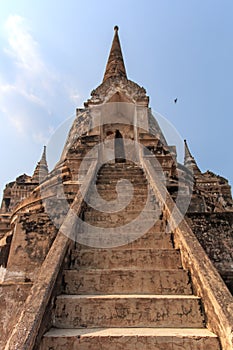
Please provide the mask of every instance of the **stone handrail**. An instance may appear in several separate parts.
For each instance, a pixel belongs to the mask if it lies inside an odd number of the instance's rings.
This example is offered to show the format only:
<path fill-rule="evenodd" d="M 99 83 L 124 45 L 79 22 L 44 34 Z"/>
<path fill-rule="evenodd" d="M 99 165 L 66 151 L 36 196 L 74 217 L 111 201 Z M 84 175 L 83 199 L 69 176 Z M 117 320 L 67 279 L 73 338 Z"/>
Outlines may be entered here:
<path fill-rule="evenodd" d="M 32 350 L 35 344 L 36 338 L 37 337 L 46 308 L 52 295 L 55 285 L 57 279 L 67 251 L 73 242 L 70 238 L 62 233 L 62 232 L 68 228 L 72 228 L 72 225 L 75 225 L 74 212 L 75 212 L 77 216 L 80 215 L 83 203 L 83 199 L 96 173 L 97 166 L 98 162 L 95 159 L 91 164 L 89 168 L 83 184 L 82 196 L 79 191 L 71 206 L 71 217 L 69 217 L 69 212 L 63 223 L 42 265 L 38 276 L 32 287 L 29 295 L 26 301 L 18 322 L 15 326 L 6 344 L 5 350 Z"/>
<path fill-rule="evenodd" d="M 196 294 L 202 298 L 206 318 L 206 322 L 208 329 L 215 333 L 219 337 L 223 350 L 233 350 L 233 298 L 217 271 L 198 241 L 192 230 L 175 204 L 172 198 L 159 179 L 156 175 L 150 162 L 146 157 L 140 156 L 141 165 L 145 172 L 150 185 L 158 199 L 164 207 L 164 213 L 169 221 L 169 225 L 174 235 L 174 240 L 176 248 L 180 249 L 181 253 L 183 267 L 191 272 L 193 286 Z M 164 193 L 166 193 L 166 197 L 164 200 Z"/>

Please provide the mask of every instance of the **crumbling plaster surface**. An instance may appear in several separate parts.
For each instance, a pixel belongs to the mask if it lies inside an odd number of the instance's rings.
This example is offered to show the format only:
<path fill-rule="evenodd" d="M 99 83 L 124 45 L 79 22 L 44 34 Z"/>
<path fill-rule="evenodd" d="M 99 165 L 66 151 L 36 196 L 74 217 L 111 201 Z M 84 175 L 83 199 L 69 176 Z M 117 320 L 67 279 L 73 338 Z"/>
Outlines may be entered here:
<path fill-rule="evenodd" d="M 8 337 L 11 332 L 21 313 L 26 299 L 29 293 L 31 287 L 31 283 L 12 283 L 4 282 L 0 284 L 0 342 L 0 349 L 4 349 L 5 343 L 7 341 Z"/>
<path fill-rule="evenodd" d="M 188 214 L 188 221 L 191 226 L 194 233 L 198 239 L 207 254 L 223 278 L 229 289 L 233 293 L 233 212 L 226 212 L 224 213 L 196 213 Z"/>

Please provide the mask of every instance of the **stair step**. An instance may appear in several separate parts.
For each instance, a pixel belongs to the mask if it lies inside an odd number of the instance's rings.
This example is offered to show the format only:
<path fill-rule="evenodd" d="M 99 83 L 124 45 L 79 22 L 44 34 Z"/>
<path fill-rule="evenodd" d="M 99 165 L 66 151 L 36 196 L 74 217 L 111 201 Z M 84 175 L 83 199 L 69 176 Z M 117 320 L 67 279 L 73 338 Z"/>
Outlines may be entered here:
<path fill-rule="evenodd" d="M 148 185 L 144 185 L 146 184 L 137 186 L 133 185 L 133 190 L 134 195 L 140 195 L 147 194 L 148 190 Z M 105 184 L 103 185 L 99 184 L 97 185 L 98 191 L 100 193 L 107 190 L 110 192 L 112 192 L 116 191 L 116 186 L 112 187 L 114 186 L 111 184 L 109 185 Z M 125 193 L 127 193 L 129 187 L 128 184 L 122 184 L 121 187 L 123 189 L 125 189 Z"/>
<path fill-rule="evenodd" d="M 146 202 L 148 197 L 148 192 L 145 193 L 140 195 L 136 195 L 135 193 L 132 193 L 132 195 L 129 194 L 125 192 L 118 197 L 124 202 L 124 203 L 132 201 L 136 201 L 140 200 L 141 201 Z M 150 199 L 150 201 L 158 205 L 159 207 L 159 202 L 157 201 L 155 197 L 150 194 L 149 193 Z M 108 192 L 106 191 L 108 196 L 110 197 L 112 195 L 113 198 L 116 198 L 117 194 L 117 192 L 115 191 Z M 98 197 L 95 201 L 95 198 L 92 198 L 93 203 L 98 202 Z M 102 190 L 101 192 L 102 196 L 105 194 Z"/>
<path fill-rule="evenodd" d="M 170 249 L 174 248 L 173 245 L 173 240 L 172 235 L 171 233 L 163 232 L 153 232 L 151 228 L 150 232 L 146 233 L 145 234 L 141 236 L 137 233 L 128 235 L 128 238 L 125 238 L 124 242 L 123 244 L 125 245 L 116 246 L 115 249 L 127 249 L 131 248 L 134 249 L 138 248 L 145 249 L 145 248 L 152 249 Z M 87 242 L 86 237 L 87 237 L 87 233 L 78 233 L 76 241 L 80 241 L 84 242 L 84 240 Z M 93 248 L 91 244 L 89 246 L 81 245 L 77 246 L 76 250 L 77 249 L 81 250 L 82 249 L 86 249 Z M 94 236 L 90 235 L 90 244 L 92 240 L 93 242 L 93 237 Z M 120 233 L 115 233 L 114 235 L 118 234 L 118 237 L 120 237 Z M 81 236 L 83 239 L 81 240 L 80 240 Z M 110 240 L 112 237 L 111 235 Z M 96 238 L 96 233 L 95 236 Z M 126 237 L 127 233 L 125 236 Z M 126 242 L 131 242 L 129 243 Z"/>
<path fill-rule="evenodd" d="M 128 248 L 140 248 L 159 249 L 172 249 L 173 247 L 173 241 L 172 236 L 170 233 L 164 232 L 151 232 L 151 231 L 147 233 L 135 240 L 131 243 L 128 243 L 127 246 Z M 118 248 L 121 249 L 126 247 L 126 246 L 122 246 Z"/>
<path fill-rule="evenodd" d="M 148 196 L 148 191 L 150 196 L 150 198 L 151 200 L 156 202 L 157 203 L 159 202 L 157 201 L 156 201 L 155 196 L 149 192 L 147 188 L 145 192 L 144 190 L 142 193 L 137 191 L 137 187 L 133 192 L 132 195 L 126 191 L 125 190 L 122 194 L 121 192 L 121 198 L 127 200 L 128 198 L 132 199 L 131 198 L 137 197 L 137 199 L 142 198 L 147 198 Z M 103 195 L 106 191 L 109 196 L 111 195 L 115 197 L 116 197 L 117 193 L 116 188 L 112 189 L 113 190 L 107 191 L 102 189 L 98 189 L 97 187 L 98 193 L 100 193 Z"/>
<path fill-rule="evenodd" d="M 114 178 L 112 179 L 119 178 L 126 178 L 130 179 L 135 178 L 145 178 L 146 180 L 146 177 L 143 172 L 141 172 L 137 170 L 129 170 L 131 171 L 119 170 L 116 171 L 112 170 L 105 170 L 100 173 L 99 173 L 97 177 L 98 179 L 107 178 Z"/>
<path fill-rule="evenodd" d="M 135 164 L 121 163 L 111 163 L 113 164 L 107 163 L 109 164 L 106 164 L 101 168 L 99 172 L 102 173 L 103 171 L 110 170 L 118 171 L 122 170 L 127 171 L 133 170 L 138 171 L 143 171 L 141 167 Z"/>
<path fill-rule="evenodd" d="M 140 197 L 140 203 L 139 201 L 134 199 L 128 203 L 128 202 L 121 201 L 116 202 L 114 209 L 113 205 L 108 208 L 115 212 L 115 214 L 120 213 L 120 211 L 124 211 L 124 214 L 127 215 L 126 213 L 130 212 L 134 212 L 140 213 L 144 208 L 146 204 L 146 200 L 142 200 Z M 104 210 L 103 204 L 99 202 L 101 201 L 95 200 L 97 201 L 90 201 L 91 205 L 95 206 L 95 208 L 89 207 L 85 210 L 85 214 L 86 213 L 98 214 L 98 210 Z M 153 205 L 151 202 L 150 207 L 153 210 L 160 210 L 155 202 Z M 107 215 L 109 214 L 105 212 L 106 216 Z M 119 210 L 118 211 L 118 207 L 115 206 L 119 206 Z"/>
<path fill-rule="evenodd" d="M 134 164 L 122 163 L 106 163 L 100 168 L 99 172 L 102 173 L 102 172 L 110 169 L 111 171 L 112 169 L 116 171 L 125 170 L 129 171 L 130 170 L 134 170 L 141 171 L 143 172 L 142 168 L 138 165 Z"/>
<path fill-rule="evenodd" d="M 125 295 L 117 294 L 115 295 L 61 295 L 57 297 L 55 313 L 53 317 L 55 327 L 59 328 L 114 327 L 182 327 L 188 328 L 191 327 L 200 328 L 204 326 L 204 318 L 201 312 L 200 298 L 195 296 L 175 295 L 136 295 L 127 294 Z"/>
<path fill-rule="evenodd" d="M 122 201 L 129 201 L 127 202 L 134 200 L 146 202 L 149 194 L 150 198 L 150 202 L 154 202 L 157 203 L 157 202 L 149 193 L 148 195 L 148 191 L 141 193 L 136 192 L 138 191 L 133 191 L 131 197 L 127 191 L 124 191 L 120 198 L 121 198 Z M 98 190 L 99 195 L 104 199 L 107 201 L 116 200 L 119 196 L 119 195 L 116 190 L 108 191 L 101 189 L 102 190 Z"/>
<path fill-rule="evenodd" d="M 97 221 L 86 221 L 86 224 L 88 224 L 88 228 L 80 223 L 80 226 L 78 230 L 77 235 L 81 234 L 84 232 L 91 234 L 97 231 L 102 228 L 107 231 L 109 228 L 109 236 L 111 236 L 111 232 L 114 228 L 114 235 L 116 234 L 126 236 L 132 236 L 132 239 L 127 241 L 132 242 L 134 235 L 136 240 L 138 238 L 149 232 L 163 232 L 165 229 L 165 223 L 160 220 L 152 220 L 151 218 L 147 220 L 141 220 L 137 217 L 131 219 L 128 223 L 126 220 L 110 221 L 103 220 Z"/>
<path fill-rule="evenodd" d="M 98 181 L 100 179 L 105 179 L 107 178 L 111 180 L 118 180 L 123 178 L 125 179 L 129 179 L 130 181 L 133 179 L 145 179 L 146 181 L 146 177 L 142 174 L 144 173 L 138 172 L 127 172 L 129 171 L 121 172 L 117 172 L 109 171 L 108 173 L 106 172 L 99 174 L 97 177 Z"/>
<path fill-rule="evenodd" d="M 128 180 L 131 184 L 139 186 L 140 185 L 145 185 L 146 188 L 148 182 L 147 181 L 146 179 L 141 177 L 135 178 L 118 178 L 120 177 L 115 178 L 115 179 L 110 176 L 109 177 L 97 178 L 96 185 L 97 183 L 97 187 L 99 187 L 99 185 L 109 185 L 116 186 L 117 183 L 123 179 L 124 180 Z"/>
<path fill-rule="evenodd" d="M 114 212 L 109 212 L 111 213 L 99 211 L 92 209 L 90 211 L 86 211 L 84 212 L 84 216 L 86 220 L 91 219 L 96 219 L 96 221 L 109 219 L 109 217 L 113 220 L 119 217 L 117 216 L 119 215 L 126 217 L 125 216 L 125 211 L 124 209 L 120 211 Z M 129 215 L 134 216 L 138 216 L 143 209 L 143 207 L 142 206 L 141 210 L 132 210 L 127 213 L 127 217 Z M 149 216 L 152 213 L 148 213 Z"/>
<path fill-rule="evenodd" d="M 137 269 L 137 268 L 154 270 L 159 269 L 178 269 L 182 268 L 181 259 L 179 250 L 171 249 L 165 249 L 161 250 L 157 249 L 150 249 L 91 249 L 73 250 L 71 258 L 72 262 L 71 268 L 76 269 L 82 267 L 89 268 L 106 269 L 117 268 L 122 269 L 126 268 Z"/>
<path fill-rule="evenodd" d="M 148 225 L 148 220 L 141 220 L 130 230 L 130 234 L 135 233 L 137 238 L 138 237 L 145 235 L 143 234 L 149 233 L 153 233 L 164 232 L 166 229 L 166 224 L 165 220 L 151 220 L 150 218 L 150 225 Z M 90 232 L 96 231 L 97 223 L 98 222 L 93 222 L 92 224 L 90 220 L 89 222 L 90 226 L 87 231 Z M 121 227 L 119 227 L 119 234 L 121 232 L 126 235 L 129 233 L 129 229 L 127 226 L 126 230 L 121 231 Z M 107 222 L 105 226 L 108 228 L 110 227 L 109 222 Z M 104 228 L 104 221 L 100 221 L 101 224 Z M 79 231 L 80 232 L 84 232 L 80 226 Z M 92 226 L 93 224 L 93 229 L 92 231 Z M 148 230 L 148 226 L 150 227 Z M 118 225 L 121 226 L 121 224 Z"/>
<path fill-rule="evenodd" d="M 132 203 L 140 205 L 141 208 L 143 208 L 147 201 L 148 201 L 155 206 L 159 208 L 159 204 L 156 200 L 156 199 L 150 196 L 148 199 L 148 192 L 144 195 L 137 195 L 133 192 L 131 196 L 127 194 L 120 195 L 116 192 L 109 192 L 105 191 L 107 192 L 102 192 L 100 193 L 98 192 L 102 199 L 104 199 L 106 202 L 115 201 L 118 203 L 122 204 L 122 206 L 126 206 L 128 203 L 128 205 Z M 95 204 L 99 204 L 99 199 L 95 197 L 88 197 L 91 198 L 91 203 Z"/>
<path fill-rule="evenodd" d="M 144 211 L 142 206 L 141 210 L 130 210 L 126 212 L 124 209 L 120 211 L 112 213 L 108 213 L 94 210 L 84 212 L 84 218 L 85 222 L 92 223 L 95 225 L 99 223 L 105 227 L 111 227 L 106 225 L 114 225 L 121 226 L 122 224 L 130 222 L 138 217 L 143 212 L 143 216 L 145 220 L 150 219 L 150 220 L 154 218 L 156 219 L 160 216 L 161 212 L 162 211 L 156 209 L 152 210 L 146 210 Z"/>
<path fill-rule="evenodd" d="M 97 178 L 100 179 L 108 178 L 111 179 L 115 180 L 116 179 L 122 178 L 123 175 L 131 181 L 133 179 L 143 179 L 147 180 L 147 179 L 143 172 L 137 171 L 117 171 L 115 172 L 111 170 L 112 171 L 105 172 L 107 171 L 104 171 L 98 174 Z"/>
<path fill-rule="evenodd" d="M 184 350 L 220 350 L 220 347 L 218 339 L 216 335 L 206 329 L 194 328 L 133 328 L 99 328 L 93 329 L 89 328 L 83 329 L 59 329 L 53 328 L 44 335 L 41 346 L 39 350 L 59 350 L 70 349 L 91 350 L 95 349 L 102 350 L 173 350 L 177 349 Z"/>
<path fill-rule="evenodd" d="M 89 270 L 64 270 L 64 281 L 65 285 L 64 292 L 66 294 L 95 294 L 108 293 L 118 294 L 122 293 L 124 294 L 128 293 L 167 294 L 167 295 L 174 294 L 178 294 L 191 295 L 192 293 L 191 285 L 187 271 L 181 270 L 161 270 L 163 271 L 155 270 L 124 270 L 114 269 L 108 270 L 104 269 L 96 270 L 91 269 Z"/>
<path fill-rule="evenodd" d="M 142 186 L 143 188 L 147 188 L 148 184 L 147 180 L 144 178 L 143 177 L 141 178 L 133 179 L 135 178 L 126 179 L 122 178 L 116 179 L 112 179 L 109 175 L 109 178 L 104 177 L 106 178 L 98 179 L 97 177 L 96 185 L 97 183 L 97 187 L 102 186 L 110 186 L 115 187 L 119 180 L 123 188 L 123 186 L 127 186 L 129 181 L 134 187 L 138 188 L 136 187 Z M 124 181 L 125 180 L 127 181 Z"/>

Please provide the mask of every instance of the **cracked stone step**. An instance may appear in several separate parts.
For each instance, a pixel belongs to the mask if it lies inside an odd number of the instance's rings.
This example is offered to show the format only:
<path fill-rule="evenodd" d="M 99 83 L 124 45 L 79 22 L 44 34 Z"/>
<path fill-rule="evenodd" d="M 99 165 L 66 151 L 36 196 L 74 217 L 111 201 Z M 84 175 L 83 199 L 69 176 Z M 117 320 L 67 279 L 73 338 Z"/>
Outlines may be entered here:
<path fill-rule="evenodd" d="M 157 206 L 152 203 L 146 206 L 141 203 L 141 205 L 134 203 L 130 203 L 130 204 L 121 208 L 117 208 L 117 211 L 108 212 L 103 208 L 95 208 L 89 207 L 85 210 L 84 215 L 84 221 L 92 223 L 101 221 L 110 222 L 114 222 L 117 224 L 120 222 L 127 222 L 131 221 L 139 216 L 140 214 L 144 216 L 139 219 L 146 219 L 144 220 L 150 219 L 154 219 L 154 221 L 158 220 L 161 216 L 162 212 Z M 109 206 L 110 211 L 114 209 L 113 206 Z"/>
<path fill-rule="evenodd" d="M 139 248 L 146 249 L 144 248 L 155 249 L 170 249 L 174 248 L 173 243 L 173 236 L 171 233 L 163 232 L 155 232 L 151 231 L 140 236 L 138 233 L 128 235 L 128 238 L 125 239 L 125 243 L 124 245 L 116 246 L 115 249 L 126 249 L 133 248 L 131 249 Z M 84 237 L 86 238 L 87 233 L 79 233 L 76 238 L 77 241 L 81 241 L 83 242 L 85 240 L 80 240 L 80 237 Z M 89 249 L 91 246 L 92 248 L 91 243 L 90 246 L 80 245 L 75 248 L 80 250 L 83 249 Z M 91 235 L 90 239 L 90 243 L 93 238 Z M 119 236 L 121 234 L 115 233 Z"/>
<path fill-rule="evenodd" d="M 84 228 L 85 224 L 88 224 L 88 232 L 96 232 L 97 229 L 102 227 L 106 229 L 107 228 L 113 228 L 117 230 L 116 234 L 121 234 L 121 233 L 125 235 L 130 234 L 130 235 L 135 233 L 138 236 L 134 238 L 143 236 L 146 232 L 161 232 L 169 230 L 166 223 L 165 220 L 161 220 L 154 216 L 145 218 L 146 216 L 146 212 L 144 212 L 139 216 L 132 216 L 131 220 L 125 221 L 123 218 L 121 221 L 118 215 L 117 220 L 112 221 L 110 220 L 106 221 L 101 219 L 95 218 L 85 222 L 84 224 L 80 223 L 79 232 L 77 233 L 87 232 L 87 228 Z M 89 212 L 89 217 L 91 217 L 91 212 Z M 153 210 L 153 215 L 155 212 Z"/>
<path fill-rule="evenodd" d="M 87 232 L 92 232 L 94 227 L 94 229 L 100 227 L 98 228 L 114 229 L 125 234 L 127 234 L 130 229 L 130 233 L 137 232 L 140 234 L 143 234 L 147 232 L 148 228 L 152 227 L 153 223 L 157 219 L 153 220 L 149 217 L 148 220 L 142 220 L 140 215 L 140 212 L 137 216 L 136 213 L 131 214 L 133 213 L 127 212 L 130 213 L 130 218 L 125 218 L 122 213 L 122 215 L 109 217 L 108 219 L 103 219 L 101 216 L 97 217 L 97 216 L 85 221 L 90 227 Z M 138 232 L 138 227 L 141 227 L 140 232 Z"/>
<path fill-rule="evenodd" d="M 65 285 L 64 294 L 99 294 L 103 293 L 122 294 L 130 293 L 165 294 L 169 295 L 172 294 L 179 294 L 190 295 L 192 294 L 192 290 L 188 272 L 183 270 L 136 270 L 132 271 L 131 269 L 127 270 L 112 269 L 110 270 L 105 269 L 99 270 L 95 269 L 93 270 L 65 270 L 64 273 L 63 278 Z"/>
<path fill-rule="evenodd" d="M 139 200 L 139 205 L 142 201 L 142 203 L 146 203 L 148 197 L 148 193 L 141 195 L 135 195 L 135 193 L 132 194 L 132 197 L 131 195 L 127 193 L 124 193 L 119 196 L 118 197 L 118 201 L 120 201 L 124 203 L 137 202 L 137 204 Z M 160 207 L 160 205 L 156 198 L 150 194 L 149 195 L 149 200 L 159 207 Z M 107 194 L 110 198 L 112 194 L 112 196 L 115 200 L 117 196 L 118 195 L 116 191 L 112 191 L 111 193 L 107 192 Z M 93 204 L 98 203 L 100 203 L 99 202 L 98 198 L 95 197 L 90 194 Z M 102 195 L 104 194 L 102 191 Z M 103 195 L 102 197 L 104 197 Z"/>
<path fill-rule="evenodd" d="M 96 178 L 99 179 L 106 179 L 114 180 L 122 178 L 124 176 L 130 180 L 130 181 L 133 179 L 142 179 L 147 180 L 146 176 L 142 172 L 138 171 L 110 171 L 108 172 L 104 171 L 100 173 L 99 173 Z"/>
<path fill-rule="evenodd" d="M 128 180 L 131 184 L 139 186 L 142 185 L 147 186 L 148 183 L 146 179 L 140 177 L 136 178 L 131 178 L 126 179 L 122 178 L 115 178 L 115 179 L 110 177 L 108 178 L 105 177 L 100 179 L 98 178 L 96 182 L 97 188 L 100 185 L 109 185 L 116 186 L 117 183 L 122 180 Z"/>
<path fill-rule="evenodd" d="M 135 202 L 139 204 L 143 204 L 141 206 L 148 201 L 160 207 L 160 205 L 158 201 L 149 194 L 149 199 L 148 197 L 148 193 L 139 195 L 134 193 L 131 195 L 124 193 L 120 195 L 115 191 L 109 192 L 105 191 L 107 192 L 100 191 L 102 192 L 98 194 L 106 201 L 111 201 L 113 200 L 117 202 L 124 203 L 128 203 Z M 91 198 L 91 201 L 94 203 L 92 204 L 99 203 L 99 199 L 90 194 L 89 198 Z"/>
<path fill-rule="evenodd" d="M 106 193 L 106 191 L 108 195 L 110 195 L 116 193 L 117 193 L 116 188 L 111 185 L 98 185 L 97 188 L 99 194 Z M 134 196 L 144 195 L 148 195 L 149 187 L 144 185 L 139 186 L 141 187 L 133 187 L 133 191 L 132 191 Z M 129 186 L 127 185 L 122 185 L 121 188 L 124 191 L 129 191 Z"/>
<path fill-rule="evenodd" d="M 112 179 L 118 179 L 125 178 L 130 180 L 134 178 L 135 179 L 145 179 L 147 180 L 146 176 L 142 173 L 137 171 L 119 171 L 115 172 L 111 170 L 107 171 L 105 171 L 99 174 L 98 173 L 97 179 L 104 179 L 106 178 L 111 180 Z"/>
<path fill-rule="evenodd" d="M 104 221 L 106 223 L 110 222 L 113 223 L 120 223 L 119 220 L 122 220 L 122 222 L 129 222 L 138 217 L 142 212 L 143 210 L 143 215 L 145 220 L 151 219 L 158 220 L 161 214 L 161 211 L 156 209 L 156 210 L 145 210 L 142 206 L 141 210 L 130 210 L 126 212 L 125 211 L 124 209 L 117 212 L 109 213 L 104 212 L 95 210 L 87 211 L 84 212 L 84 219 L 86 222 L 95 223 L 100 221 Z"/>
<path fill-rule="evenodd" d="M 130 197 L 130 196 L 126 197 L 118 196 L 118 198 L 112 204 L 108 202 L 105 198 L 101 198 L 104 199 L 106 204 L 109 204 L 109 209 L 111 209 L 113 213 L 120 213 L 118 212 L 125 210 L 123 211 L 141 212 L 145 207 L 146 204 L 150 209 L 151 210 L 156 211 L 162 214 L 162 209 L 161 211 L 160 207 L 157 202 L 150 198 L 149 197 L 147 201 L 147 196 L 138 198 L 134 196 Z M 105 211 L 103 205 L 98 198 L 90 196 L 86 203 L 90 206 L 85 209 L 85 213 L 90 212 L 97 213 L 101 212 L 101 213 Z"/>
<path fill-rule="evenodd" d="M 164 249 L 163 250 L 147 249 L 95 249 L 91 249 L 73 250 L 71 256 L 72 263 L 70 268 L 76 269 L 80 267 L 103 269 L 107 269 L 116 268 L 122 269 L 130 267 L 131 269 L 135 269 L 139 268 L 144 269 L 150 269 L 154 270 L 159 269 L 178 269 L 182 268 L 181 259 L 179 250 L 171 249 L 170 250 Z"/>
<path fill-rule="evenodd" d="M 102 171 L 111 170 L 113 169 L 115 171 L 125 170 L 129 171 L 130 170 L 143 171 L 142 168 L 135 164 L 121 163 L 111 163 L 113 164 L 107 163 L 101 168 L 99 172 L 101 173 Z"/>
<path fill-rule="evenodd" d="M 53 328 L 45 334 L 42 340 L 42 343 L 39 350 L 59 350 L 70 349 L 91 350 L 95 349 L 102 350 L 176 350 L 219 350 L 221 349 L 216 335 L 206 329 L 194 328 L 110 328 L 104 328 L 70 329 L 59 329 Z"/>
<path fill-rule="evenodd" d="M 138 201 L 138 203 L 145 203 L 147 200 L 156 204 L 159 206 L 159 204 L 156 200 L 156 199 L 152 197 L 148 191 L 141 193 L 133 192 L 132 195 L 129 195 L 128 192 L 122 192 L 124 193 L 119 196 L 119 195 L 116 190 L 112 191 L 110 191 L 98 190 L 98 193 L 104 200 L 109 201 L 120 199 L 120 200 L 125 202 Z M 97 201 L 99 204 L 99 200 L 94 198 L 93 197 L 91 193 L 88 198 L 92 198 L 94 204 Z M 148 197 L 149 195 L 149 199 Z"/>
<path fill-rule="evenodd" d="M 108 170 L 112 170 L 113 169 L 115 171 L 127 170 L 127 171 L 131 170 L 135 171 L 139 171 L 143 172 L 142 168 L 138 165 L 136 164 L 118 163 L 106 163 L 100 168 L 99 173 L 101 173 Z"/>
<path fill-rule="evenodd" d="M 56 298 L 56 308 L 53 318 L 54 322 L 53 326 L 59 328 L 118 327 L 171 327 L 200 328 L 204 327 L 204 317 L 201 312 L 201 307 L 200 298 L 195 296 L 177 295 L 136 295 L 127 294 L 125 295 L 120 294 L 116 295 L 61 295 Z"/>
<path fill-rule="evenodd" d="M 151 233 L 165 232 L 167 228 L 166 220 L 160 219 L 157 220 L 152 220 L 152 222 L 150 226 L 149 224 L 149 229 L 147 228 L 148 220 L 140 220 L 140 222 L 137 222 L 137 225 L 135 225 L 134 230 L 135 234 L 136 232 L 137 237 L 142 237 L 144 234 Z M 119 234 L 122 232 L 119 228 Z M 95 225 L 93 225 L 94 229 L 96 228 Z M 125 235 L 127 232 L 123 231 Z M 91 231 L 91 226 L 90 228 L 90 233 Z M 133 232 L 132 230 L 131 235 Z"/>
<path fill-rule="evenodd" d="M 120 211 L 129 212 L 140 213 L 144 208 L 146 204 L 146 202 L 144 202 L 141 199 L 139 204 L 138 201 L 133 200 L 128 205 L 127 202 L 122 201 L 118 204 L 117 202 L 117 205 L 119 205 L 119 209 L 115 204 L 115 209 L 118 209 L 114 211 L 114 207 L 113 206 L 109 207 L 113 212 L 115 214 L 119 213 Z M 96 206 L 95 208 L 91 207 L 88 207 L 85 211 L 85 213 L 89 213 L 96 214 L 99 212 L 97 211 L 105 210 L 102 203 L 99 204 L 99 203 L 97 200 L 96 203 L 90 202 L 88 202 L 89 205 L 89 203 L 93 206 L 97 205 Z M 161 211 L 156 204 L 152 204 L 151 202 L 150 206 L 151 210 L 154 210 L 155 212 L 159 212 L 159 216 L 161 213 Z M 106 214 L 109 214 L 105 212 L 104 214 L 108 215 Z"/>
<path fill-rule="evenodd" d="M 137 180 L 137 182 L 135 181 L 120 181 L 119 186 L 120 184 L 123 189 L 125 186 L 126 190 L 129 186 L 130 185 L 134 187 L 135 189 L 142 188 L 147 191 L 148 185 L 147 181 Z M 97 188 L 107 188 L 111 189 L 112 188 L 114 189 L 116 186 L 118 182 L 119 181 L 115 181 L 110 180 L 103 182 L 98 182 L 97 180 L 96 184 Z"/>
<path fill-rule="evenodd" d="M 152 248 L 159 249 L 170 249 L 174 248 L 173 245 L 173 236 L 171 233 L 163 232 L 154 232 L 148 231 L 150 232 L 146 233 L 137 239 L 132 242 L 127 244 L 128 249 L 129 248 L 145 248 L 154 249 Z M 118 248 L 120 249 L 124 248 L 127 246 L 122 246 Z"/>
<path fill-rule="evenodd" d="M 97 176 L 97 179 L 100 180 L 104 179 L 113 180 L 118 180 L 124 178 L 129 179 L 130 182 L 133 179 L 143 179 L 147 180 L 144 174 L 140 172 L 141 173 L 125 172 L 121 172 L 116 173 L 112 171 L 109 171 L 109 173 L 102 173 Z"/>

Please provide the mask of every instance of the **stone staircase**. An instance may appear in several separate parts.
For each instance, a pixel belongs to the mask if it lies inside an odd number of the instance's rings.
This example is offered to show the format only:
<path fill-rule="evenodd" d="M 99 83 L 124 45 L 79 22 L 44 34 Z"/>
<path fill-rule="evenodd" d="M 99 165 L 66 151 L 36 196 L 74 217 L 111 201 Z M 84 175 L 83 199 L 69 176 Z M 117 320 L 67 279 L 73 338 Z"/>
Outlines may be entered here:
<path fill-rule="evenodd" d="M 220 350 L 219 339 L 205 327 L 205 319 L 200 298 L 193 294 L 191 280 L 188 272 L 182 268 L 180 252 L 174 248 L 172 234 L 165 232 L 165 223 L 162 217 L 143 236 L 124 246 L 109 248 L 93 248 L 81 245 L 77 243 L 71 254 L 71 261 L 69 269 L 64 270 L 64 293 L 58 296 L 52 317 L 54 326 L 42 337 L 40 350 L 73 350 L 77 349 L 86 350 L 131 350 L 135 349 L 139 350 Z M 135 165 L 127 163 L 107 164 L 100 169 L 97 180 L 97 188 L 105 200 L 113 200 L 117 198 L 116 185 L 118 179 L 132 179 L 134 187 L 134 197 L 125 209 L 115 213 L 102 213 L 97 210 L 88 207 L 84 214 L 85 221 L 97 227 L 116 227 L 126 224 L 138 216 L 146 202 L 148 191 L 148 185 L 142 170 Z M 155 209 L 158 204 L 152 195 L 150 202 Z"/>

